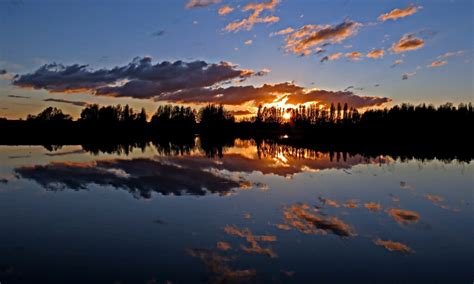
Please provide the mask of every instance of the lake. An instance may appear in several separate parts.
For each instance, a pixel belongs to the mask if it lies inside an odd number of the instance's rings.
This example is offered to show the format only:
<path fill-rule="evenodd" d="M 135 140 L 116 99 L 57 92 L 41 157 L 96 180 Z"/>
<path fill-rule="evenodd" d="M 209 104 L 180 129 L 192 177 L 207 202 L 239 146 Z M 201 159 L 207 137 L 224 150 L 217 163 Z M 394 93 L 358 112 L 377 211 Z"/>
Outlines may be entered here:
<path fill-rule="evenodd" d="M 338 283 L 470 283 L 474 280 L 473 205 L 474 167 L 472 161 L 445 160 L 389 156 L 366 156 L 355 153 L 329 152 L 293 147 L 264 141 L 238 140 L 215 148 L 197 138 L 191 143 L 176 145 L 171 143 L 134 145 L 20 146 L 0 146 L 0 280 L 1 284 L 20 283 Z"/>

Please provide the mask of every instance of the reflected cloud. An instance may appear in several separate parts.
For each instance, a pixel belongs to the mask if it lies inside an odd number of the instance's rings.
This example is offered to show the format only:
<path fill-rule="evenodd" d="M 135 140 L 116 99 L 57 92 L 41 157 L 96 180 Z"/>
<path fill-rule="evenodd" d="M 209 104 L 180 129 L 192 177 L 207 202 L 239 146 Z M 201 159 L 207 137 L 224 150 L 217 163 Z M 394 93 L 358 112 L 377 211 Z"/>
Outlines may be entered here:
<path fill-rule="evenodd" d="M 160 193 L 164 195 L 181 195 L 185 194 L 196 195 L 205 195 L 209 193 L 224 195 L 230 194 L 235 189 L 245 185 L 242 181 L 230 179 L 200 168 L 187 167 L 171 163 L 167 160 L 136 158 L 138 159 L 124 160 L 120 159 L 78 163 L 72 162 L 53 162 L 46 165 L 26 166 L 14 169 L 16 173 L 22 178 L 34 180 L 46 189 L 55 191 L 68 188 L 75 190 L 88 189 L 90 185 L 95 184 L 102 186 L 110 186 L 127 190 L 137 198 L 150 198 L 153 192 Z"/>
<path fill-rule="evenodd" d="M 356 200 L 350 200 L 346 201 L 343 205 L 344 207 L 353 209 L 354 208 L 358 208 L 359 205 Z"/>
<path fill-rule="evenodd" d="M 407 225 L 418 222 L 420 218 L 420 216 L 417 212 L 413 211 L 394 208 L 390 208 L 389 210 L 388 208 L 387 214 L 393 218 L 396 222 L 402 225 Z"/>
<path fill-rule="evenodd" d="M 354 230 L 347 224 L 336 217 L 328 217 L 317 215 L 320 211 L 318 209 L 303 203 L 304 204 L 294 204 L 289 207 L 285 207 L 283 213 L 286 224 L 304 234 L 326 234 L 331 233 L 343 237 L 355 236 Z"/>
<path fill-rule="evenodd" d="M 188 249 L 187 252 L 190 256 L 198 258 L 202 260 L 210 274 L 210 279 L 209 279 L 211 283 L 232 283 L 239 282 L 244 280 L 248 280 L 256 276 L 256 271 L 253 269 L 236 270 L 231 268 L 227 263 L 235 259 L 235 257 L 228 257 L 220 255 L 210 250 L 204 249 Z"/>
<path fill-rule="evenodd" d="M 224 230 L 227 234 L 245 239 L 250 246 L 241 245 L 241 249 L 245 252 L 252 254 L 260 254 L 265 255 L 269 257 L 275 258 L 279 256 L 270 248 L 264 248 L 260 246 L 259 242 L 274 242 L 277 240 L 276 236 L 268 235 L 253 235 L 249 228 L 240 229 L 235 226 L 225 226 Z"/>
<path fill-rule="evenodd" d="M 381 246 L 388 250 L 388 251 L 395 252 L 400 252 L 405 254 L 409 254 L 414 253 L 414 250 L 413 250 L 408 246 L 402 243 L 389 240 L 376 239 L 374 242 L 376 245 Z"/>
<path fill-rule="evenodd" d="M 216 246 L 219 249 L 225 251 L 232 249 L 231 245 L 229 243 L 221 241 L 222 242 L 218 242 Z"/>
<path fill-rule="evenodd" d="M 378 203 L 372 202 L 368 202 L 370 203 L 366 203 L 365 202 L 364 207 L 367 209 L 373 212 L 377 212 L 381 210 L 382 210 L 382 206 Z"/>

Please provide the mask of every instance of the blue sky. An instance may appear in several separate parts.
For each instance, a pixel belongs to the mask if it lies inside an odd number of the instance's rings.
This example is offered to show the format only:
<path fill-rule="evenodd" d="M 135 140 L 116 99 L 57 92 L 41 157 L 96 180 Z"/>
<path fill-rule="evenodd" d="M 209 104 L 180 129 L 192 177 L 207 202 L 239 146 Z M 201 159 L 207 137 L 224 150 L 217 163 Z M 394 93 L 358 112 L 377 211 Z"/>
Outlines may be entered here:
<path fill-rule="evenodd" d="M 123 97 L 97 96 L 89 92 L 66 94 L 45 89 L 34 90 L 11 84 L 12 76 L 34 73 L 41 65 L 54 62 L 66 65 L 77 64 L 88 64 L 90 69 L 110 68 L 128 64 L 136 57 L 150 56 L 154 63 L 179 60 L 187 62 L 202 60 L 209 63 L 232 62 L 242 69 L 260 70 L 267 69 L 272 70 L 264 76 L 250 76 L 243 85 L 257 86 L 293 81 L 297 86 L 334 91 L 341 91 L 352 85 L 355 96 L 387 97 L 393 100 L 387 105 L 405 102 L 417 103 L 424 102 L 437 104 L 449 101 L 456 103 L 473 101 L 473 1 L 438 1 L 338 1 L 282 0 L 272 9 L 262 11 L 262 15 L 279 17 L 279 21 L 271 23 L 257 23 L 249 30 L 230 32 L 224 30 L 227 24 L 248 17 L 251 13 L 241 11 L 249 3 L 260 3 L 270 1 L 226 1 L 197 8 L 184 8 L 189 0 L 107 1 L 78 1 L 2 0 L 0 4 L 0 69 L 8 72 L 0 78 L 0 116 L 22 117 L 29 112 L 37 112 L 49 104 L 42 99 L 52 98 L 103 104 L 129 103 L 138 108 L 144 106 L 151 112 L 161 101 Z M 306 56 L 295 54 L 285 48 L 285 36 L 269 36 L 270 33 L 290 27 L 296 30 L 305 25 L 338 25 L 346 20 L 362 24 L 355 33 L 339 42 L 322 48 L 328 50 L 319 56 L 314 53 Z M 412 34 L 425 42 L 421 48 L 396 54 L 389 49 L 406 34 Z M 415 14 L 393 20 L 381 21 L 377 17 L 396 8 L 405 9 L 411 5 L 418 8 Z M 337 60 L 319 62 L 324 55 L 338 53 L 346 54 L 354 51 L 363 53 L 361 60 L 354 61 L 344 56 Z M 74 115 L 79 113 L 80 107 L 58 102 L 59 107 Z M 383 49 L 386 53 L 379 59 L 366 58 L 366 54 L 373 49 Z M 218 9 L 225 5 L 235 8 L 233 12 L 224 16 L 218 15 Z M 432 68 L 426 67 L 435 60 L 448 62 L 443 66 Z M 457 54 L 441 59 L 437 57 L 449 52 Z M 395 60 L 403 60 L 403 64 L 391 67 Z M 401 80 L 404 73 L 412 75 L 406 80 Z M 244 43 L 252 39 L 251 45 Z M 19 98 L 10 95 L 30 97 Z"/>

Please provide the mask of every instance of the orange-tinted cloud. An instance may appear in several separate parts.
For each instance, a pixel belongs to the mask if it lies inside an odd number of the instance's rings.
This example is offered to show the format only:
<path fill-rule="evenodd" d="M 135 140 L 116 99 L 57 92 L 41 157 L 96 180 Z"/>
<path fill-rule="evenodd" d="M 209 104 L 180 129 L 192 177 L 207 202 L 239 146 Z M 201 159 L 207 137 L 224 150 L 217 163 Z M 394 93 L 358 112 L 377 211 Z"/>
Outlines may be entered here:
<path fill-rule="evenodd" d="M 294 32 L 294 29 L 290 27 L 288 27 L 288 28 L 280 30 L 276 32 L 273 32 L 269 35 L 272 36 L 284 35 Z"/>
<path fill-rule="evenodd" d="M 389 240 L 376 239 L 374 242 L 376 245 L 381 246 L 388 250 L 392 252 L 400 252 L 405 254 L 409 254 L 414 253 L 414 250 L 413 250 L 408 246 L 402 243 Z"/>
<path fill-rule="evenodd" d="M 387 212 L 396 222 L 400 224 L 405 225 L 418 222 L 420 218 L 420 216 L 417 212 L 408 210 L 399 209 L 395 208 L 390 208 Z"/>
<path fill-rule="evenodd" d="M 243 281 L 247 281 L 252 278 L 256 277 L 256 271 L 253 269 L 235 270 L 230 267 L 227 263 L 236 258 L 222 256 L 212 251 L 205 249 L 190 249 L 186 251 L 190 256 L 198 258 L 202 260 L 206 266 L 211 276 L 210 283 L 239 283 Z"/>
<path fill-rule="evenodd" d="M 358 208 L 359 205 L 358 204 L 356 200 L 349 200 L 344 203 L 343 204 L 344 207 L 353 209 L 354 208 Z"/>
<path fill-rule="evenodd" d="M 337 60 L 341 58 L 344 54 L 339 52 L 338 53 L 334 53 L 323 57 L 320 61 L 320 62 L 329 61 Z"/>
<path fill-rule="evenodd" d="M 334 26 L 328 25 L 320 26 L 322 25 L 306 25 L 288 35 L 285 41 L 285 49 L 290 52 L 300 55 L 300 54 L 309 55 L 312 51 L 311 49 L 319 45 L 327 43 L 338 43 L 355 34 L 361 25 L 360 23 L 347 20 L 342 23 Z"/>
<path fill-rule="evenodd" d="M 361 60 L 361 59 L 363 55 L 362 53 L 354 51 L 355 52 L 346 53 L 345 56 L 351 60 L 356 61 Z"/>
<path fill-rule="evenodd" d="M 404 9 L 395 9 L 387 13 L 380 15 L 378 19 L 381 21 L 391 20 L 395 20 L 397 19 L 406 17 L 414 14 L 418 11 L 418 7 L 412 4 L 409 5 L 409 6 Z"/>
<path fill-rule="evenodd" d="M 401 53 L 407 51 L 411 51 L 419 49 L 423 47 L 424 45 L 424 40 L 420 38 L 415 37 L 413 34 L 405 34 L 400 40 L 392 45 L 391 50 L 392 52 L 397 53 Z"/>
<path fill-rule="evenodd" d="M 195 8 L 199 8 L 206 7 L 210 5 L 216 4 L 221 2 L 221 0 L 190 0 L 186 5 L 185 7 L 189 9 Z"/>
<path fill-rule="evenodd" d="M 431 201 L 435 203 L 438 203 L 444 200 L 444 198 L 440 196 L 436 195 L 426 194 L 425 197 L 426 199 Z"/>
<path fill-rule="evenodd" d="M 219 249 L 225 251 L 230 250 L 232 248 L 230 244 L 226 242 L 221 242 L 223 241 L 219 242 L 218 242 L 216 246 Z"/>
<path fill-rule="evenodd" d="M 354 236 L 355 234 L 354 230 L 347 224 L 336 217 L 330 217 L 317 215 L 318 210 L 306 204 L 295 204 L 285 208 L 283 213 L 286 224 L 305 234 L 323 234 L 332 233 L 341 237 L 347 237 Z"/>
<path fill-rule="evenodd" d="M 375 59 L 382 58 L 384 56 L 385 52 L 383 49 L 376 49 L 378 50 L 373 50 L 368 53 L 367 56 L 367 57 Z"/>
<path fill-rule="evenodd" d="M 228 14 L 232 12 L 233 12 L 234 8 L 230 7 L 232 6 L 225 5 L 221 7 L 220 7 L 218 11 L 218 14 L 221 16 L 227 15 Z"/>
<path fill-rule="evenodd" d="M 232 32 L 237 32 L 241 30 L 251 30 L 253 26 L 257 23 L 274 23 L 279 21 L 279 17 L 273 16 L 266 16 L 260 17 L 261 13 L 266 10 L 273 10 L 279 2 L 279 0 L 271 0 L 268 2 L 254 3 L 250 3 L 245 6 L 241 11 L 246 12 L 252 11 L 248 18 L 247 18 L 229 23 L 224 29 L 225 31 Z"/>
<path fill-rule="evenodd" d="M 235 226 L 227 226 L 223 228 L 227 234 L 239 237 L 245 239 L 250 246 L 246 246 L 242 245 L 241 248 L 244 252 L 255 254 L 262 254 L 274 258 L 279 256 L 270 248 L 264 248 L 260 246 L 259 242 L 274 242 L 277 240 L 276 236 L 268 235 L 254 235 L 248 228 L 240 229 Z"/>
<path fill-rule="evenodd" d="M 447 63 L 448 65 L 448 61 L 444 60 L 438 60 L 434 61 L 426 67 L 432 68 L 439 67 L 446 65 Z"/>
<path fill-rule="evenodd" d="M 382 208 L 380 204 L 378 203 L 372 202 L 368 202 L 370 203 L 366 203 L 365 202 L 364 207 L 367 209 L 374 212 L 380 211 Z"/>

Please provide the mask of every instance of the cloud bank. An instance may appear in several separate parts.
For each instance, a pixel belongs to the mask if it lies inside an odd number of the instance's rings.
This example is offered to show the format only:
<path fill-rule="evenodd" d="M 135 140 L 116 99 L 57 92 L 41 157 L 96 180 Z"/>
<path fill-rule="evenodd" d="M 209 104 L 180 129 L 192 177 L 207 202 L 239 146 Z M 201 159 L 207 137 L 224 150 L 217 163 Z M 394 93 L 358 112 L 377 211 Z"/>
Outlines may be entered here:
<path fill-rule="evenodd" d="M 261 86 L 235 86 L 223 87 L 227 83 L 236 82 L 241 83 L 251 77 L 266 75 L 271 70 L 265 69 L 257 71 L 242 69 L 236 65 L 223 61 L 219 63 L 208 63 L 204 61 L 185 62 L 181 61 L 171 62 L 166 61 L 154 64 L 149 57 L 136 58 L 129 64 L 108 69 L 90 70 L 87 66 L 78 64 L 66 66 L 54 63 L 44 65 L 34 72 L 18 76 L 12 83 L 18 87 L 25 88 L 41 89 L 53 93 L 89 93 L 97 96 L 120 97 L 126 97 L 138 99 L 151 99 L 155 101 L 174 103 L 211 103 L 229 105 L 243 105 L 254 106 L 285 101 L 291 104 L 299 104 L 311 102 L 327 105 L 334 103 L 346 104 L 358 108 L 376 106 L 392 101 L 388 98 L 376 97 L 360 97 L 351 92 L 332 91 L 309 89 L 287 82 L 271 84 L 265 84 Z M 334 60 L 342 56 L 342 54 L 331 54 L 328 60 Z"/>

